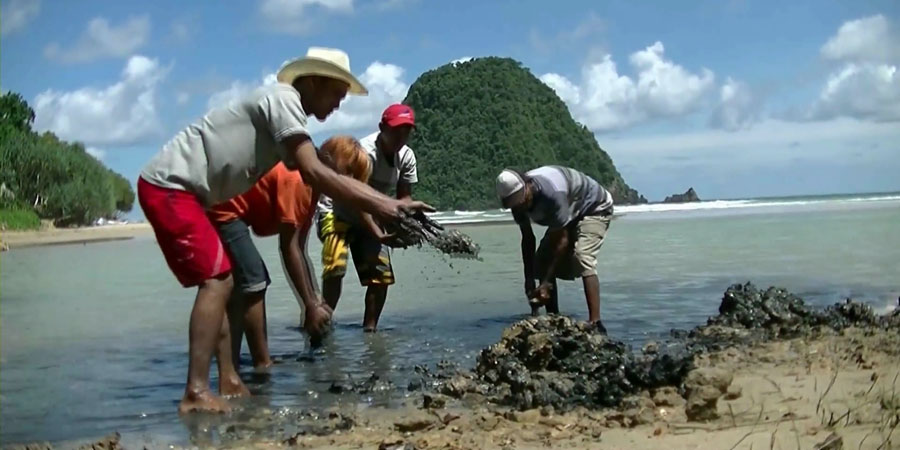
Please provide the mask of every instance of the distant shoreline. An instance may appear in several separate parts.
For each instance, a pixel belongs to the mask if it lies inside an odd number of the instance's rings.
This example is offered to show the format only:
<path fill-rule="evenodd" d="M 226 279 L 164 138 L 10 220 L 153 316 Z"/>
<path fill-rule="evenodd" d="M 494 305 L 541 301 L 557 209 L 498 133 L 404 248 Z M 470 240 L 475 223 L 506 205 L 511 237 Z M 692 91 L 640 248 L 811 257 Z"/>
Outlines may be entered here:
<path fill-rule="evenodd" d="M 41 246 L 76 244 L 82 244 L 131 239 L 135 237 L 152 234 L 152 227 L 146 222 L 140 223 L 26 231 L 0 231 L 0 249 L 16 249 Z M 829 196 L 785 197 L 728 200 L 724 199 L 712 199 L 699 202 L 675 203 L 650 203 L 642 205 L 622 205 L 616 209 L 615 218 L 634 213 L 639 213 L 700 210 L 793 205 L 801 205 L 826 202 L 887 201 L 900 202 L 900 193 L 894 192 L 885 193 L 839 194 Z M 444 217 L 432 217 L 446 228 L 470 228 L 514 224 L 512 214 L 504 213 L 504 217 L 497 217 L 495 211 L 465 211 L 465 216 L 455 211 L 446 211 L 437 213 Z M 489 213 L 488 218 L 483 215 Z"/>
<path fill-rule="evenodd" d="M 138 237 L 152 234 L 152 227 L 147 223 L 137 223 L 135 224 L 112 225 L 42 230 L 18 231 L 6 231 L 0 232 L 0 247 L 9 250 L 47 246 L 84 244 L 128 240 Z M 498 225 L 513 223 L 512 218 L 508 220 L 460 222 L 442 225 L 446 228 L 465 228 Z"/>
<path fill-rule="evenodd" d="M 44 246 L 82 244 L 122 240 L 126 240 L 152 233 L 152 227 L 147 223 L 138 223 L 134 224 L 112 225 L 71 228 L 61 228 L 45 230 L 21 231 L 3 231 L 0 235 L 0 242 L 4 248 L 15 249 Z"/>

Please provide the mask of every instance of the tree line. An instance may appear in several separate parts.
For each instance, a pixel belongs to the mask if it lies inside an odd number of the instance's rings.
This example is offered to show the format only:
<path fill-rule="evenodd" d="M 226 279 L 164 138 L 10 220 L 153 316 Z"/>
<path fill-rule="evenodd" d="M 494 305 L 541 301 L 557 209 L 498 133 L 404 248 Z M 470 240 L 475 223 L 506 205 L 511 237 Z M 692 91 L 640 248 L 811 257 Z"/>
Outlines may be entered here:
<path fill-rule="evenodd" d="M 100 218 L 112 219 L 132 209 L 135 196 L 130 180 L 108 168 L 99 160 L 87 153 L 82 143 L 62 141 L 51 132 L 37 133 L 31 128 L 35 118 L 34 111 L 19 93 L 8 92 L 0 96 L 0 221 L 8 228 L 27 228 L 35 226 L 34 217 L 52 220 L 56 226 L 90 225 Z"/>

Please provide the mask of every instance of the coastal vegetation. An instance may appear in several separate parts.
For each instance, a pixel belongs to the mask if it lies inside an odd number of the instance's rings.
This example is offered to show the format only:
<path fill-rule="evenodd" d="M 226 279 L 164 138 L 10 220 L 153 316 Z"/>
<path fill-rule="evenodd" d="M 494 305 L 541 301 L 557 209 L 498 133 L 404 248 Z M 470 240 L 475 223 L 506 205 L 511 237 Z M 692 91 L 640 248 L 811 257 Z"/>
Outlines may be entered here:
<path fill-rule="evenodd" d="M 106 167 L 100 160 L 89 154 L 82 143 L 63 141 L 51 132 L 38 133 L 31 128 L 36 114 L 19 93 L 8 92 L 0 96 L 0 226 L 9 229 L 31 229 L 40 227 L 40 219 L 49 220 L 58 226 L 72 226 L 89 225 L 101 218 L 113 219 L 133 208 L 135 193 L 129 180 Z"/>

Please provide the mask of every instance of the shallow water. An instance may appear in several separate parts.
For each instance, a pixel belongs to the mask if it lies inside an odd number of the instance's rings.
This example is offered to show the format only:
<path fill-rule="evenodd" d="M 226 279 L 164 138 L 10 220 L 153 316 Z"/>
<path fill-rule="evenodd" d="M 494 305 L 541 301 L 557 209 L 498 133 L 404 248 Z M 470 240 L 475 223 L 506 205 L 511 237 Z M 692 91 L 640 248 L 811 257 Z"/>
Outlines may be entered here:
<path fill-rule="evenodd" d="M 187 442 L 196 424 L 181 421 L 175 412 L 185 380 L 188 318 L 194 293 L 178 287 L 152 237 L 128 241 L 15 250 L 3 254 L 0 263 L 0 384 L 0 424 L 2 444 L 42 439 L 54 441 L 94 437 L 115 430 L 133 438 L 158 442 Z M 788 288 L 815 304 L 825 305 L 852 296 L 883 310 L 897 304 L 900 282 L 900 200 L 870 202 L 827 202 L 747 208 L 628 213 L 614 220 L 600 257 L 603 318 L 611 336 L 636 345 L 666 335 L 671 328 L 691 328 L 715 312 L 722 294 L 731 283 L 752 281 L 762 288 L 774 283 Z M 245 408 L 324 407 L 338 402 L 390 407 L 403 399 L 408 375 L 416 364 L 432 365 L 444 358 L 471 367 L 479 349 L 496 341 L 504 327 L 529 313 L 523 296 L 517 228 L 512 224 L 469 227 L 463 230 L 481 245 L 483 261 L 445 259 L 435 253 L 411 249 L 394 254 L 398 285 L 392 286 L 377 335 L 362 334 L 363 291 L 351 269 L 336 314 L 337 327 L 321 354 L 311 355 L 296 326 L 299 311 L 278 262 L 277 239 L 257 240 L 274 280 L 267 299 L 272 353 L 281 361 L 268 376 L 243 373 L 256 397 L 242 404 Z M 332 381 L 363 380 L 374 373 L 394 383 L 396 389 L 365 396 L 328 394 Z M 587 315 L 580 283 L 564 282 L 560 284 L 562 312 L 584 319 Z M 309 251 L 318 259 L 319 244 L 314 240 Z"/>

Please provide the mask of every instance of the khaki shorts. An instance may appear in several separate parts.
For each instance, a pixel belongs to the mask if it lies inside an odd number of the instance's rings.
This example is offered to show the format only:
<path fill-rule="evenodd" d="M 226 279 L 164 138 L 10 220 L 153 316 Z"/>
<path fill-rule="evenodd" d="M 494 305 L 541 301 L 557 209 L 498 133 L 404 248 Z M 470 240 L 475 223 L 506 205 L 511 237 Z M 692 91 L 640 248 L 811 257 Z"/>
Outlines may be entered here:
<path fill-rule="evenodd" d="M 560 279 L 569 280 L 596 275 L 597 255 L 604 241 L 605 236 L 610 225 L 611 215 L 599 215 L 584 217 L 575 228 L 576 240 L 558 266 L 555 277 Z M 553 250 L 550 246 L 546 232 L 542 240 L 535 256 L 537 275 L 541 280 L 545 278 L 547 267 L 550 263 L 553 255 Z"/>

